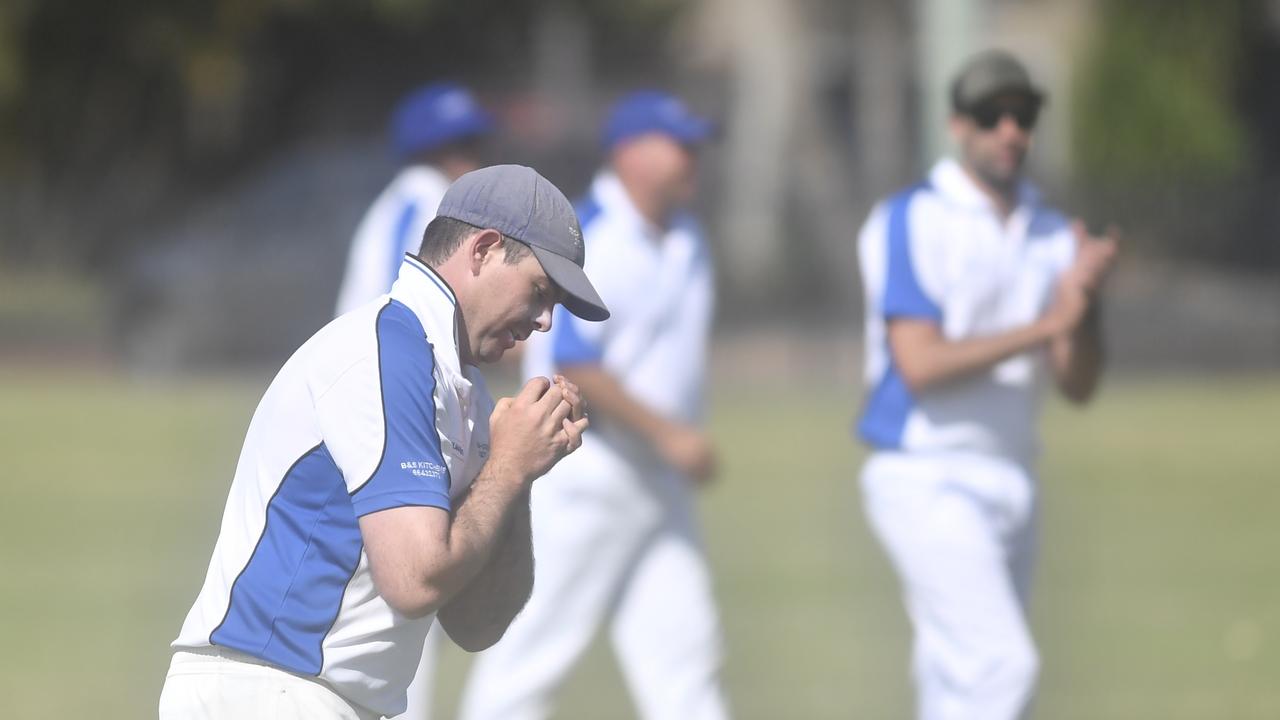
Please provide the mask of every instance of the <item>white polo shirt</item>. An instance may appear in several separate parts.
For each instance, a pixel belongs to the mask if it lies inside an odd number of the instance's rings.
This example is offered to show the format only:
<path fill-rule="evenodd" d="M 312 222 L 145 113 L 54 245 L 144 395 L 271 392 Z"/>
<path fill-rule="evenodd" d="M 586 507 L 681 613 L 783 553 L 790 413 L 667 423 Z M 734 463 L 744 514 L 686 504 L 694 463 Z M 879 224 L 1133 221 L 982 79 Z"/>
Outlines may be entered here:
<path fill-rule="evenodd" d="M 339 293 L 335 315 L 343 314 L 387 292 L 398 275 L 402 258 L 406 252 L 417 255 L 426 226 L 435 216 L 439 205 L 450 184 L 448 178 L 436 168 L 425 165 L 414 165 L 403 168 L 372 204 L 360 222 L 350 248 L 345 272 Z"/>
<path fill-rule="evenodd" d="M 442 279 L 418 259 L 406 256 L 390 293 L 330 322 L 299 348 L 274 378 L 253 416 L 237 467 L 205 582 L 173 647 L 196 648 L 213 644 L 236 650 L 288 671 L 318 678 L 348 700 L 384 715 L 396 715 L 406 708 L 406 689 L 416 669 L 432 616 L 410 619 L 399 615 L 380 597 L 373 583 L 357 519 L 366 514 L 402 506 L 429 506 L 447 509 L 468 488 L 489 453 L 488 420 L 493 404 L 478 370 L 459 363 L 455 296 Z"/>
<path fill-rule="evenodd" d="M 713 268 L 708 249 L 692 216 L 683 212 L 666 228 L 659 228 L 643 217 L 633 204 L 617 176 L 604 171 L 595 178 L 588 194 L 576 207 L 588 250 L 584 270 L 612 314 L 603 322 L 585 322 L 557 306 L 551 331 L 528 338 L 523 363 L 525 377 L 550 376 L 566 365 L 598 364 L 618 380 L 629 394 L 660 415 L 689 424 L 701 423 L 704 412 L 706 354 L 713 310 Z M 604 439 L 618 450 L 631 454 L 644 452 L 629 435 L 609 425 L 607 418 L 593 419 L 583 445 Z"/>
<path fill-rule="evenodd" d="M 858 425 L 859 435 L 873 447 L 913 451 L 966 450 L 1030 461 L 1038 450 L 1037 416 L 1049 370 L 1046 350 L 1023 353 L 1002 362 L 987 371 L 913 395 L 894 365 L 887 343 L 886 322 L 896 316 L 936 321 L 947 339 L 956 340 L 990 335 L 1027 325 L 1043 314 L 1051 303 L 1058 278 L 1074 261 L 1075 241 L 1066 218 L 1041 203 L 1038 194 L 1027 182 L 1021 187 L 1018 207 L 1003 221 L 994 206 L 955 160 L 945 159 L 936 164 L 926 181 L 889 198 L 873 209 L 859 236 L 859 255 L 865 293 L 865 380 L 871 392 Z"/>

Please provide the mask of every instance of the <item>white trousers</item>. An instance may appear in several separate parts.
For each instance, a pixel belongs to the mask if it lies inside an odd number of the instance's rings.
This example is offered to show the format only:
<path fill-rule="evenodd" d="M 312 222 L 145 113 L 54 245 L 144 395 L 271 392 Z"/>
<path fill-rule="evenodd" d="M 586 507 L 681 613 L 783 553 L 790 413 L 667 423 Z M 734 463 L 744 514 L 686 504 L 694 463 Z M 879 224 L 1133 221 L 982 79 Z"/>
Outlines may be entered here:
<path fill-rule="evenodd" d="M 668 471 L 632 468 L 591 439 L 533 486 L 531 501 L 533 540 L 536 561 L 534 589 L 530 601 L 499 643 L 479 656 L 464 691 L 460 717 L 466 720 L 539 720 L 551 714 L 553 696 L 603 623 L 608 622 L 612 644 L 639 715 L 646 720 L 720 720 L 728 715 L 718 676 L 722 661 L 721 637 L 709 573 L 697 531 L 691 492 L 686 482 Z"/>
<path fill-rule="evenodd" d="M 159 701 L 159 719 L 164 720 L 376 720 L 380 716 L 350 703 L 323 683 L 263 664 L 239 653 L 214 647 L 197 651 L 176 651 L 173 657 Z"/>
<path fill-rule="evenodd" d="M 1035 483 L 1029 471 L 1016 462 L 973 454 L 914 454 L 878 451 L 869 458 L 861 472 L 865 507 L 873 531 L 884 546 L 902 582 L 906 606 L 914 631 L 913 663 L 920 720 L 1010 720 L 1024 716 L 1030 704 L 1038 672 L 1038 656 L 1027 625 L 1026 608 L 1037 534 Z"/>

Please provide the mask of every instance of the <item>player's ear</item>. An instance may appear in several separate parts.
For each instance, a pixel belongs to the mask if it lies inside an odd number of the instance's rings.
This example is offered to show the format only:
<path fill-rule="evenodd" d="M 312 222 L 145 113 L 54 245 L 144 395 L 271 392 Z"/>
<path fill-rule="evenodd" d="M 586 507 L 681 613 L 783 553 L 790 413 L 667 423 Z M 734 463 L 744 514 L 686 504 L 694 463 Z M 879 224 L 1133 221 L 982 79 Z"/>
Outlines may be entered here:
<path fill-rule="evenodd" d="M 470 237 L 466 242 L 466 249 L 468 253 L 470 267 L 473 274 L 478 274 L 482 266 L 492 258 L 496 258 L 502 252 L 503 238 L 502 234 L 492 229 L 484 229 Z"/>
<path fill-rule="evenodd" d="M 959 143 L 964 131 L 964 118 L 957 113 L 953 113 L 948 116 L 947 128 L 949 136 L 954 143 Z"/>

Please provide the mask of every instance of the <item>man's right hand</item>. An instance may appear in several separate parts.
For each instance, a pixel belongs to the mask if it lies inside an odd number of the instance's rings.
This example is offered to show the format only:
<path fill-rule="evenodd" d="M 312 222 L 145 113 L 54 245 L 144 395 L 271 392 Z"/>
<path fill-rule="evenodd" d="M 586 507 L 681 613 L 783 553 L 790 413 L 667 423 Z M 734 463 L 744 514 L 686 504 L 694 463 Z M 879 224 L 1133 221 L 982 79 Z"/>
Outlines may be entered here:
<path fill-rule="evenodd" d="M 546 378 L 538 377 L 530 380 L 515 397 L 500 399 L 490 417 L 491 452 L 489 461 L 499 463 L 528 483 L 544 474 L 558 461 L 581 445 L 581 437 L 588 424 L 587 418 L 574 410 L 581 406 L 576 387 L 569 383 L 553 383 Z M 577 420 L 571 419 L 571 415 L 578 416 Z"/>
<path fill-rule="evenodd" d="M 697 429 L 683 425 L 671 423 L 658 439 L 655 448 L 661 457 L 696 483 L 703 484 L 710 480 L 715 474 L 716 460 L 714 449 L 707 435 Z"/>

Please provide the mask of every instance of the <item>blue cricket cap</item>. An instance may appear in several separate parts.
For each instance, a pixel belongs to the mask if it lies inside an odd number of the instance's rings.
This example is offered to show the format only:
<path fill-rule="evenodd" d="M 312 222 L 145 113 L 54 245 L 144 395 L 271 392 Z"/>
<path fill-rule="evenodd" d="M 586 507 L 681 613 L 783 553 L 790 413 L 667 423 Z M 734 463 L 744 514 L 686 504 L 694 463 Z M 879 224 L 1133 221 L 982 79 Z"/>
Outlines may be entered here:
<path fill-rule="evenodd" d="M 649 133 L 662 133 L 685 145 L 696 145 L 709 139 L 715 131 L 715 125 L 711 120 L 695 115 L 678 97 L 658 91 L 636 91 L 625 96 L 614 104 L 605 123 L 602 140 L 606 150 L 627 139 Z"/>
<path fill-rule="evenodd" d="M 402 99 L 393 114 L 391 125 L 392 145 L 395 153 L 402 160 L 460 140 L 490 134 L 496 127 L 491 115 L 483 109 L 467 89 L 454 83 L 435 83 L 417 89 Z"/>

